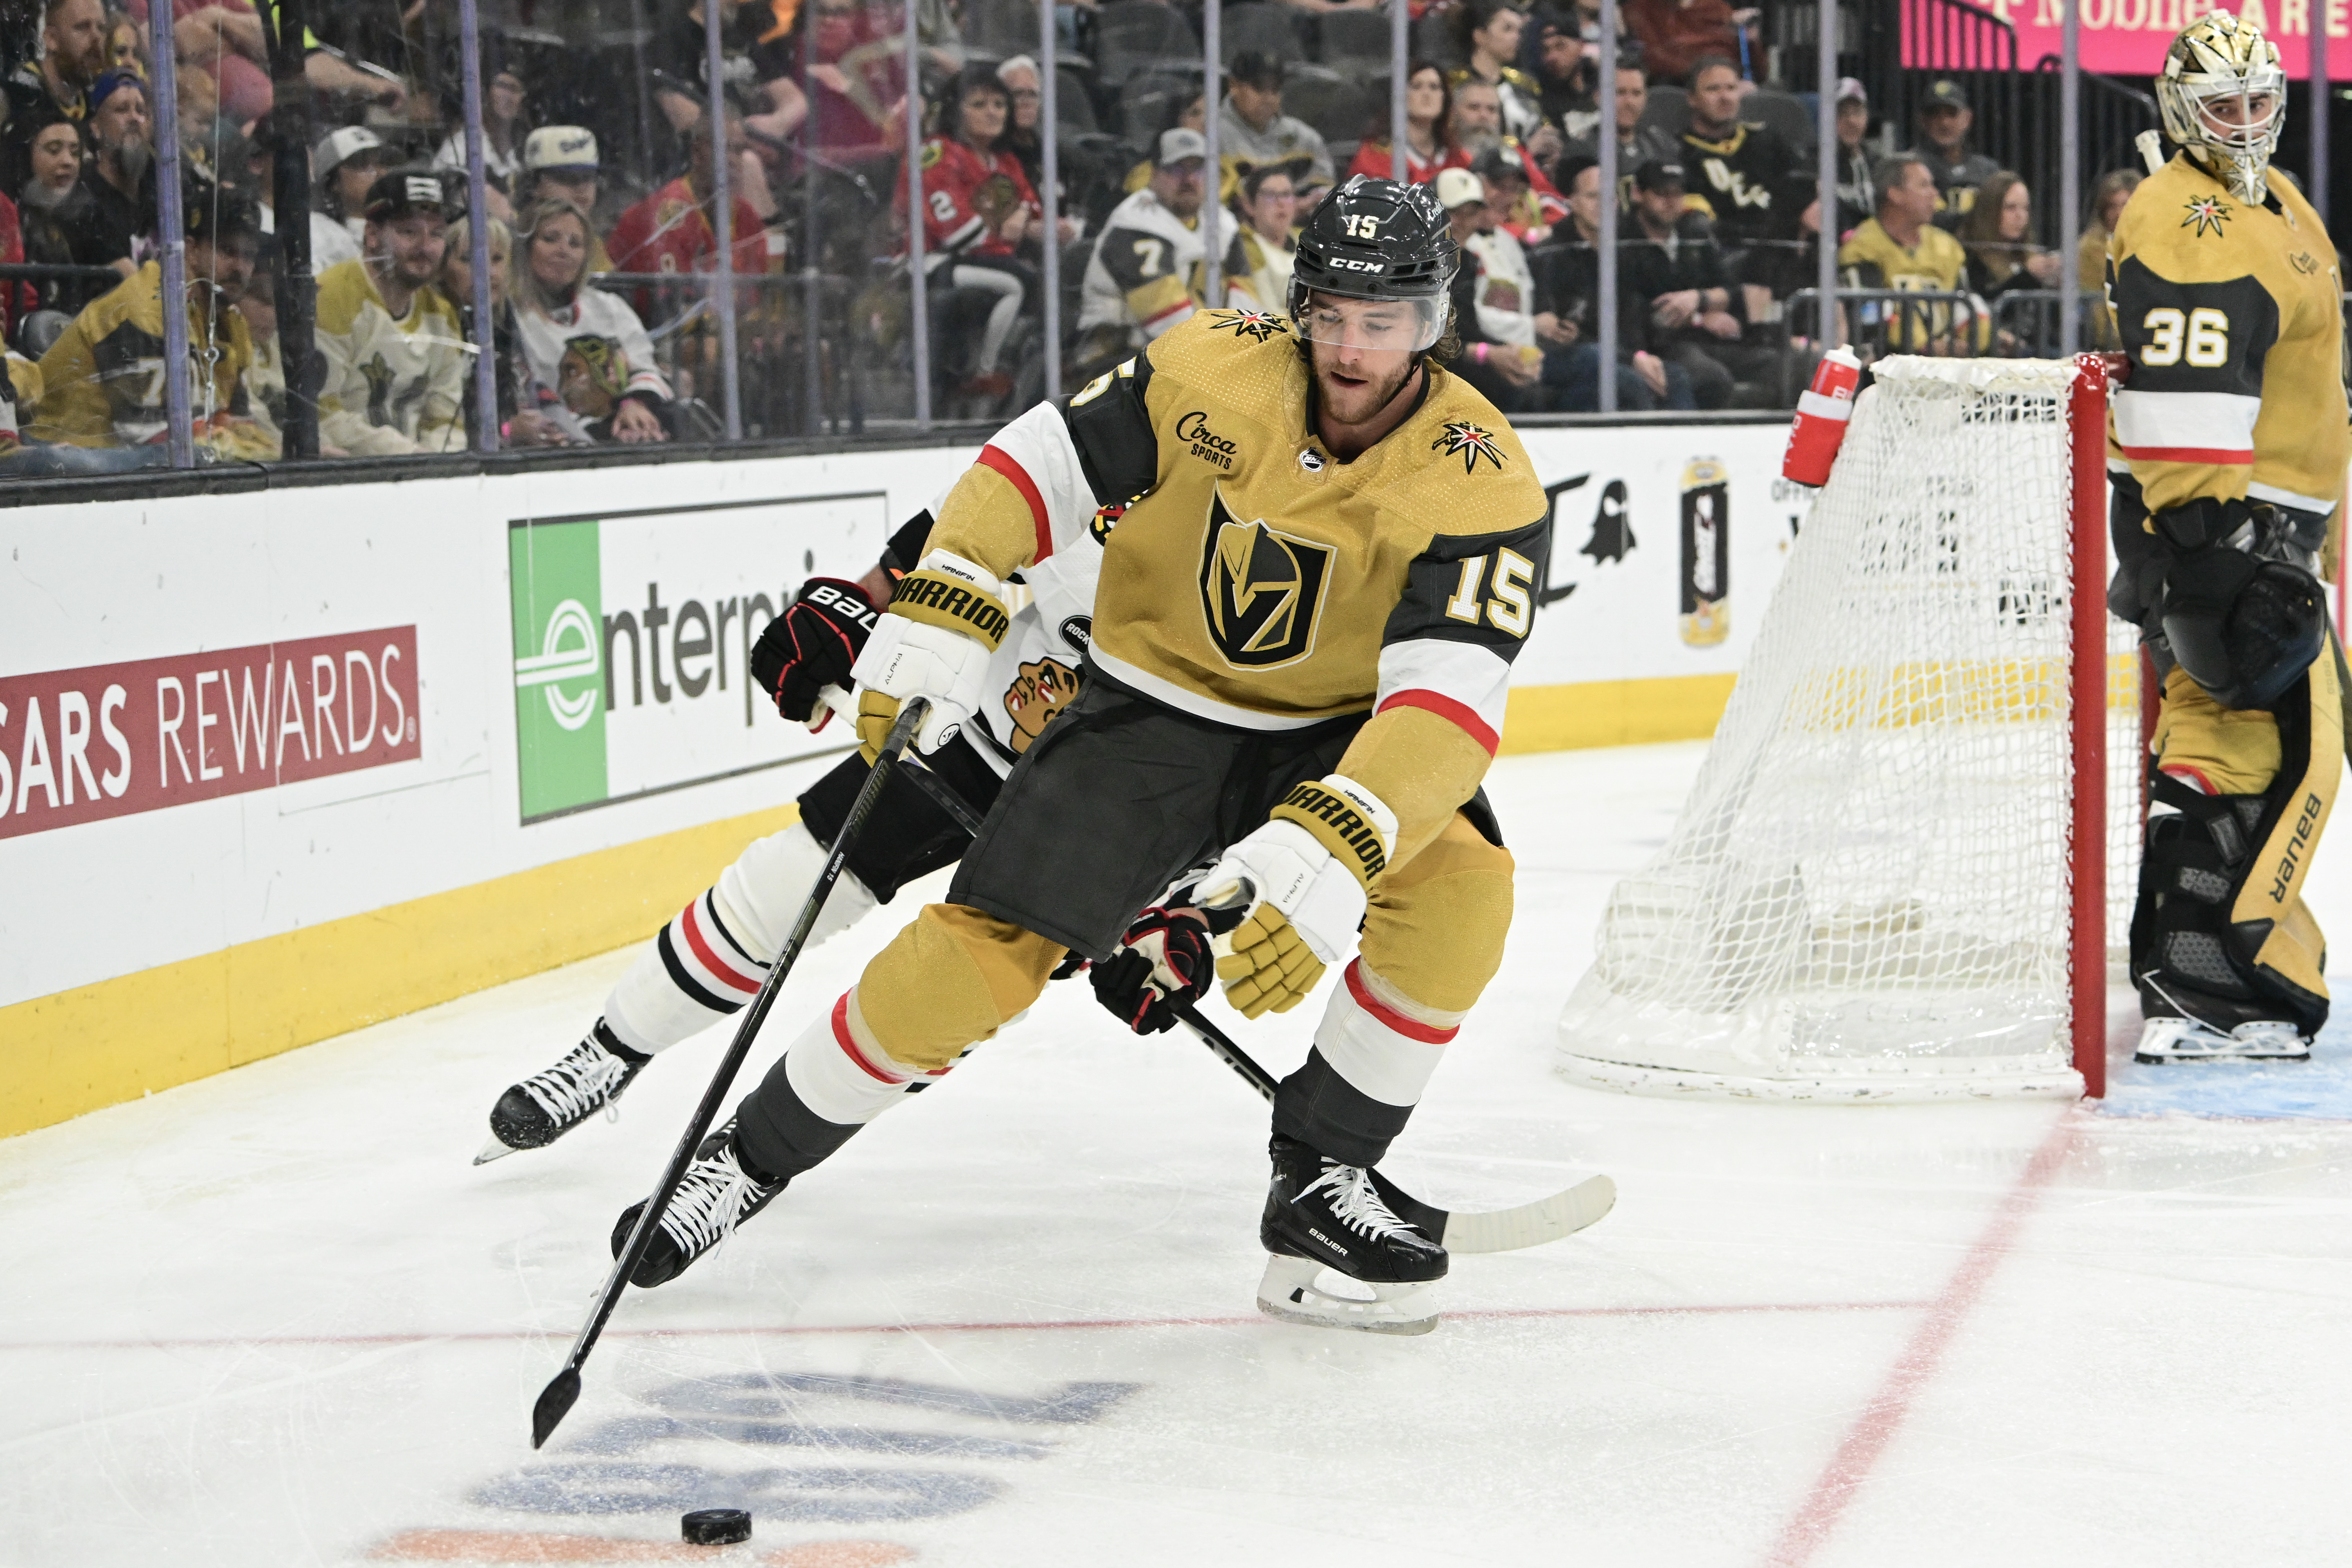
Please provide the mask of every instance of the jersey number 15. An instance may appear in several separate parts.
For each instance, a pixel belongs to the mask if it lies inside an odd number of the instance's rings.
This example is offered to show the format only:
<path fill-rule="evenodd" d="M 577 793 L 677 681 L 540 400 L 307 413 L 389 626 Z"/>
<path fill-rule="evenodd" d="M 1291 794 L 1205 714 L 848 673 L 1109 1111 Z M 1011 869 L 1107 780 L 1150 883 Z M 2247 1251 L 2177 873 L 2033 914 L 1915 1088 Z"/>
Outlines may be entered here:
<path fill-rule="evenodd" d="M 1461 575 L 1455 592 L 1444 605 L 1447 617 L 1475 625 L 1484 618 L 1490 625 L 1513 636 L 1524 637 L 1528 630 L 1532 611 L 1528 584 L 1534 567 L 1528 559 L 1506 548 L 1488 554 L 1469 558 L 1460 563 Z M 1480 602 L 1490 559 L 1494 564 L 1491 588 L 1494 597 Z"/>

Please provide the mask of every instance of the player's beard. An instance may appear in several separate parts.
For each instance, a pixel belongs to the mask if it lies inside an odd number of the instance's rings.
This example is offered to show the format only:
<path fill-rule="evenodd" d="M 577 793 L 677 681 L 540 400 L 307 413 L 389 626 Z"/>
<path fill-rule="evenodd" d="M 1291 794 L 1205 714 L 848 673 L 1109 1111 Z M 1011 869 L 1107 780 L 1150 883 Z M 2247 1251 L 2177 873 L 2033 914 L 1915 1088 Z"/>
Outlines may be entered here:
<path fill-rule="evenodd" d="M 1322 412 L 1341 427 L 1361 425 L 1372 420 L 1402 392 L 1417 368 L 1413 357 L 1406 356 L 1398 370 L 1383 379 L 1357 379 L 1364 368 L 1359 363 L 1346 382 L 1335 379 L 1340 372 L 1336 363 L 1318 362 L 1313 366 Z"/>

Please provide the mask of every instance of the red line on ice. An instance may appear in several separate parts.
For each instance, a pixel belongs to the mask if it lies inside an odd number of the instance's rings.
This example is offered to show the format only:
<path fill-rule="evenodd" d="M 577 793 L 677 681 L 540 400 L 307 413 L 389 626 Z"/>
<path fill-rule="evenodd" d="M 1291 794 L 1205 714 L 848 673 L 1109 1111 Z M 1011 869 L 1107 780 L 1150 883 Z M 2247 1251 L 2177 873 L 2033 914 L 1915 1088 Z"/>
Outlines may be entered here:
<path fill-rule="evenodd" d="M 2034 1152 L 2018 1179 L 1913 1333 L 1881 1387 L 1859 1415 L 1798 1511 L 1786 1524 L 1764 1561 L 1768 1568 L 1801 1568 L 1826 1544 L 1851 1502 L 1899 1431 L 1914 1400 L 1936 1375 L 1961 1325 L 2011 1249 L 2014 1239 L 2070 1151 L 2077 1123 L 2070 1109 Z"/>
<path fill-rule="evenodd" d="M 1241 1326 L 1265 1323 L 1271 1320 L 1255 1313 L 1236 1316 L 1142 1319 L 674 1328 L 609 1331 L 604 1338 L 736 1337 L 1020 1332 Z M 506 1331 L 407 1332 L 360 1334 L 0 1343 L 0 1351 L 53 1352 L 73 1350 L 192 1350 L 290 1345 L 355 1345 L 525 1340 L 565 1337 L 572 1331 L 566 1329 Z M 1530 1319 L 1643 1317 L 1926 1310 L 1935 1302 L 1891 1300 L 1833 1302 L 1776 1302 L 1565 1308 L 1490 1309 L 1444 1312 L 1447 1322 L 1475 1322 Z"/>

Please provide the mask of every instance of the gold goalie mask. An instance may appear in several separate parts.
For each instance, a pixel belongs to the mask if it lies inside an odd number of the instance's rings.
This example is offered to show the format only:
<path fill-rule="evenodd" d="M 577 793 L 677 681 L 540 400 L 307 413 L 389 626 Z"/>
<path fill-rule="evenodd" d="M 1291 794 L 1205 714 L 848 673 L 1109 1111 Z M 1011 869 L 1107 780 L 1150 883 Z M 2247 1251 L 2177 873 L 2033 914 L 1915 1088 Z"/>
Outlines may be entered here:
<path fill-rule="evenodd" d="M 2166 136 L 2249 204 L 2261 204 L 2267 195 L 2267 168 L 2284 128 L 2286 83 L 2278 50 L 2256 26 L 2218 10 L 2198 19 L 2175 37 L 2155 85 Z"/>

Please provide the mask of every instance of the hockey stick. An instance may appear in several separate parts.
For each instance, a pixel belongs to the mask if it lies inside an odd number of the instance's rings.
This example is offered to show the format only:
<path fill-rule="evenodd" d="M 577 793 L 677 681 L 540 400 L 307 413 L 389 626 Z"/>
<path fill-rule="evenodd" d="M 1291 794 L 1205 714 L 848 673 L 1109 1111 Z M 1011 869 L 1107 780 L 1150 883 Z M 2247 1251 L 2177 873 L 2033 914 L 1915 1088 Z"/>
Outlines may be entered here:
<path fill-rule="evenodd" d="M 785 978 L 797 961 L 854 844 L 929 705 L 919 696 L 907 700 L 835 838 L 826 861 L 789 936 L 741 1020 L 691 1120 L 606 1280 L 562 1371 L 543 1388 L 532 1409 L 532 1448 L 541 1448 L 574 1404 L 582 1390 L 581 1371 L 612 1314 L 630 1276 L 649 1248 L 655 1228 L 716 1116 Z"/>
<path fill-rule="evenodd" d="M 1613 1182 L 1604 1175 L 1594 1175 L 1559 1192 L 1525 1205 L 1498 1210 L 1452 1211 L 1426 1203 L 1405 1191 L 1375 1167 L 1366 1172 L 1390 1209 L 1455 1253 L 1483 1253 L 1519 1249 L 1559 1239 L 1592 1225 L 1609 1213 L 1616 1198 Z M 1185 1002 L 1173 1009 L 1179 1019 L 1269 1103 L 1276 1098 L 1277 1082 L 1242 1048 Z"/>
<path fill-rule="evenodd" d="M 1612 1180 L 1597 1174 L 1547 1197 L 1503 1210 L 1453 1212 L 1417 1199 L 1375 1168 L 1368 1173 L 1389 1208 L 1455 1253 L 1480 1253 L 1517 1249 L 1555 1240 L 1589 1227 L 1609 1214 L 1616 1197 Z M 1277 1082 L 1237 1044 L 1185 1002 L 1174 1008 L 1177 1018 L 1270 1104 L 1276 1097 Z M 910 758 L 901 764 L 903 770 L 958 824 L 976 838 L 982 820 L 945 780 Z"/>

